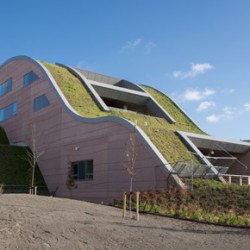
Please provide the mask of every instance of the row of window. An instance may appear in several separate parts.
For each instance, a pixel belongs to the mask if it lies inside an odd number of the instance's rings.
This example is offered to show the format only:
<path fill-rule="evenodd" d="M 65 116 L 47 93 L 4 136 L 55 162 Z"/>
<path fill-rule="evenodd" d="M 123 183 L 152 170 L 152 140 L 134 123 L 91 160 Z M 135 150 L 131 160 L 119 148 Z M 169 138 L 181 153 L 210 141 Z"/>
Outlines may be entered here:
<path fill-rule="evenodd" d="M 15 102 L 1 109 L 0 110 L 0 122 L 4 121 L 4 120 L 8 119 L 17 114 L 17 111 L 18 107 L 17 102 Z M 50 105 L 50 103 L 46 95 L 42 95 L 34 99 L 33 106 L 33 111 L 35 112 L 40 110 Z M 35 72 L 31 71 L 24 75 L 23 80 L 23 86 L 26 87 L 33 83 L 35 81 L 39 78 Z M 9 92 L 12 91 L 12 78 L 11 78 L 4 82 L 5 83 L 0 84 L 0 97 L 5 95 Z"/>
<path fill-rule="evenodd" d="M 4 120 L 8 119 L 17 114 L 17 110 L 18 108 L 17 102 L 15 102 L 1 109 L 0 110 L 0 122 L 4 121 Z M 42 95 L 34 99 L 33 106 L 33 111 L 35 112 L 40 110 L 50 105 L 50 103 L 46 95 Z"/>
<path fill-rule="evenodd" d="M 38 75 L 33 71 L 31 71 L 29 72 L 23 76 L 23 86 L 26 87 L 31 84 L 38 79 L 39 79 Z M 1 84 L 0 85 L 0 97 L 5 95 L 9 92 L 12 91 L 12 78 L 9 79 Z"/>
<path fill-rule="evenodd" d="M 93 160 L 83 160 L 85 161 L 81 161 L 73 162 L 71 163 L 72 171 L 74 180 L 92 180 L 93 178 Z"/>

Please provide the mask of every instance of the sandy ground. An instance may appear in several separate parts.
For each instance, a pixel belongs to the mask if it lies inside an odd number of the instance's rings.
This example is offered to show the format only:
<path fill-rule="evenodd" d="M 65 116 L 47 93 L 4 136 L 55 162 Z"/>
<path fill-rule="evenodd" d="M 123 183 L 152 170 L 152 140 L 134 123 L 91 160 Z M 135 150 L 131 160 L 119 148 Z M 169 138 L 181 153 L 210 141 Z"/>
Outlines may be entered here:
<path fill-rule="evenodd" d="M 122 218 L 122 211 L 116 208 L 79 201 L 64 199 L 36 196 L 7 194 L 9 195 L 0 195 L 0 249 L 97 249 L 193 249 L 250 249 L 250 229 L 241 229 L 209 225 L 174 219 L 149 215 L 141 215 L 139 222 L 129 218 Z"/>

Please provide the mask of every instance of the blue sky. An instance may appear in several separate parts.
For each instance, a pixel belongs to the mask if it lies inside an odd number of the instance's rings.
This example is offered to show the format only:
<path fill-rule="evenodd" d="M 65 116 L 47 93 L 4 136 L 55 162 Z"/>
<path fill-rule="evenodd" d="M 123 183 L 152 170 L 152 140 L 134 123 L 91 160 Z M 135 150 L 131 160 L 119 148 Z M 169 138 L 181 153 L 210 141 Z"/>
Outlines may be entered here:
<path fill-rule="evenodd" d="M 45 0 L 41 1 L 27 0 L 1 0 L 1 18 L 0 65 L 12 56 L 25 55 L 41 60 L 53 63 L 58 62 L 125 79 L 135 83 L 149 85 L 158 89 L 174 99 L 203 130 L 209 134 L 226 139 L 250 139 L 249 127 L 250 117 L 250 0 L 244 0 L 101 0 Z"/>

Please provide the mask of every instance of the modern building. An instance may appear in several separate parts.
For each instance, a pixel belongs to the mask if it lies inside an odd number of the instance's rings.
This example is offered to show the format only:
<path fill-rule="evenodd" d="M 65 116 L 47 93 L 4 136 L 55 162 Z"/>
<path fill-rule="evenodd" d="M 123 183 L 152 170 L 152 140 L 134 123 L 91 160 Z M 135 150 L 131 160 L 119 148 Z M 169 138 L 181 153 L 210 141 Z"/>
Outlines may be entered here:
<path fill-rule="evenodd" d="M 49 190 L 59 197 L 70 197 L 97 202 L 112 202 L 114 198 L 120 197 L 123 191 L 129 191 L 131 178 L 133 179 L 133 190 L 146 190 L 150 188 L 166 188 L 169 184 L 184 187 L 183 178 L 190 177 L 218 178 L 224 182 L 223 173 L 250 175 L 250 142 L 224 140 L 207 135 L 193 122 L 177 104 L 163 93 L 147 86 L 141 86 L 122 79 L 107 76 L 60 64 L 49 64 L 24 56 L 18 56 L 8 60 L 0 66 L 0 126 L 4 128 L 12 144 L 23 146 L 27 145 L 32 149 L 34 154 L 41 155 L 38 163 Z M 74 180 L 70 189 L 68 184 L 71 176 Z"/>

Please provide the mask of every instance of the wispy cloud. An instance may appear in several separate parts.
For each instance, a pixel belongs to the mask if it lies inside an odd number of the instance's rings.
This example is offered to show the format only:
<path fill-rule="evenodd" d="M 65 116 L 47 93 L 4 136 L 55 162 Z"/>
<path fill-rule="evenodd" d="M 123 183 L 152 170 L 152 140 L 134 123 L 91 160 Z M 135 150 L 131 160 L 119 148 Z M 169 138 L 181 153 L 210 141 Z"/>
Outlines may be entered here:
<path fill-rule="evenodd" d="M 221 92 L 223 93 L 227 93 L 231 94 L 235 92 L 236 91 L 235 88 L 231 88 L 229 89 L 225 89 Z"/>
<path fill-rule="evenodd" d="M 218 114 L 213 114 L 209 116 L 206 117 L 206 121 L 210 123 L 218 123 L 222 120 L 228 120 L 233 119 L 238 116 L 240 115 L 240 111 L 237 111 L 236 109 L 229 107 L 225 107 L 222 109 L 222 113 Z"/>
<path fill-rule="evenodd" d="M 210 89 L 206 88 L 206 89 L 202 91 L 196 90 L 191 90 L 189 89 L 184 92 L 185 93 L 181 95 L 181 98 L 185 101 L 199 101 L 204 99 L 215 94 L 215 90 Z"/>
<path fill-rule="evenodd" d="M 210 64 L 208 63 L 198 64 L 193 64 L 192 62 L 191 67 L 192 68 L 188 71 L 187 72 L 183 71 L 177 71 L 173 72 L 173 78 L 182 80 L 188 78 L 194 78 L 207 72 L 207 71 L 212 69 L 214 67 Z"/>
<path fill-rule="evenodd" d="M 155 46 L 156 48 L 156 44 L 155 43 L 150 41 L 150 42 L 147 43 L 144 48 L 145 48 L 145 50 L 146 54 L 150 54 L 150 53 Z"/>
<path fill-rule="evenodd" d="M 133 41 L 127 41 L 125 45 L 122 46 L 122 50 L 131 49 L 133 49 L 137 47 L 141 44 L 142 40 L 141 38 L 138 38 Z"/>
<path fill-rule="evenodd" d="M 201 102 L 199 105 L 197 110 L 200 112 L 204 112 L 210 110 L 216 106 L 216 104 L 214 102 L 210 101 L 203 101 L 205 102 Z"/>
<path fill-rule="evenodd" d="M 246 103 L 242 106 L 244 107 L 244 111 L 250 111 L 250 103 Z"/>

